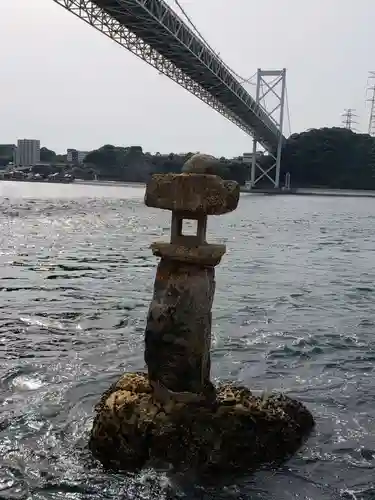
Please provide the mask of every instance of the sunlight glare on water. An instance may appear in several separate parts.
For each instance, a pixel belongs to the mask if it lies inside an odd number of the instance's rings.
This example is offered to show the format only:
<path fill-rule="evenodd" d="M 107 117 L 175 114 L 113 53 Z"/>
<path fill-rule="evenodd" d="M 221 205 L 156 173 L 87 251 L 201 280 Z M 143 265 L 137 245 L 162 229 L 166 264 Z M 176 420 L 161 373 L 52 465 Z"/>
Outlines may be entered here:
<path fill-rule="evenodd" d="M 148 304 L 151 298 L 156 261 L 148 247 L 152 241 L 169 238 L 170 214 L 143 206 L 143 187 L 115 186 L 56 185 L 0 182 L 0 308 L 0 499 L 175 499 L 345 499 L 368 500 L 375 498 L 375 395 L 374 372 L 375 350 L 375 207 L 373 199 L 242 195 L 238 210 L 229 215 L 209 218 L 209 240 L 227 244 L 227 253 L 217 270 L 217 287 L 213 312 L 213 378 L 242 382 L 257 391 L 281 389 L 305 402 L 317 418 L 317 429 L 304 448 L 280 469 L 263 471 L 230 484 L 203 487 L 188 478 L 173 477 L 166 471 L 144 470 L 137 474 L 121 475 L 105 473 L 86 448 L 93 417 L 93 408 L 101 394 L 122 372 L 143 369 L 143 335 Z"/>

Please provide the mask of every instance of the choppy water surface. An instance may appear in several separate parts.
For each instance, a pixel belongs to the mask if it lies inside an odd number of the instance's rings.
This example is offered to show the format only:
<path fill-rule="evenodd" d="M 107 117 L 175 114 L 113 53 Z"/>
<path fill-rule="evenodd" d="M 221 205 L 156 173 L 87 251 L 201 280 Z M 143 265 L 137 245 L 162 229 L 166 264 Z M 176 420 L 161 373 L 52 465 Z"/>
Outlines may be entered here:
<path fill-rule="evenodd" d="M 281 389 L 304 401 L 317 417 L 317 430 L 302 451 L 281 469 L 261 472 L 234 485 L 208 489 L 192 484 L 177 484 L 163 473 L 147 469 L 136 475 L 123 476 L 104 473 L 85 448 L 97 398 L 123 371 L 143 368 L 143 335 L 145 317 L 152 290 L 156 261 L 148 247 L 153 240 L 168 237 L 170 214 L 143 207 L 143 188 L 44 185 L 2 182 L 0 188 L 0 499 L 155 499 L 172 498 L 207 499 L 375 499 L 375 282 L 375 200 L 314 197 L 270 197 L 242 195 L 237 212 L 209 220 L 210 239 L 227 243 L 228 252 L 217 271 L 217 289 L 214 310 L 213 376 L 242 382 L 256 389 Z"/>

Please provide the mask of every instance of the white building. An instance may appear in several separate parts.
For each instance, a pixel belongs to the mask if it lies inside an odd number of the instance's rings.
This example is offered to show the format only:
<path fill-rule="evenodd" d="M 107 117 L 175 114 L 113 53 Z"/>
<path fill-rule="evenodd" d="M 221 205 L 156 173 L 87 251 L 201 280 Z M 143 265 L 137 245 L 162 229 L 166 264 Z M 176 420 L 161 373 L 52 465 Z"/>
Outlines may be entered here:
<path fill-rule="evenodd" d="M 83 163 L 85 158 L 89 152 L 85 151 L 81 151 L 74 149 L 67 149 L 67 159 L 68 163 L 78 164 L 82 164 Z"/>
<path fill-rule="evenodd" d="M 16 157 L 16 166 L 32 166 L 39 162 L 40 162 L 40 140 L 28 139 L 19 139 L 17 144 Z"/>

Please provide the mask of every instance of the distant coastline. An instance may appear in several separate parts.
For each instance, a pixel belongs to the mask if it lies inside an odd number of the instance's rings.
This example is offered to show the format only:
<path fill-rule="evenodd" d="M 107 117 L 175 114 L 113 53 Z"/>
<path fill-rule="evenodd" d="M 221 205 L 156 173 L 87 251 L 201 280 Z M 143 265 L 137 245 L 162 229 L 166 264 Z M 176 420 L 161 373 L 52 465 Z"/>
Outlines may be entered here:
<path fill-rule="evenodd" d="M 375 138 L 367 134 L 360 134 L 346 128 L 326 127 L 291 135 L 286 141 L 282 150 L 280 169 L 280 187 L 287 186 L 293 189 L 324 190 L 375 191 Z M 132 146 L 126 147 L 110 145 L 105 145 L 91 152 L 76 151 L 76 157 L 68 158 L 68 155 L 59 155 L 43 146 L 40 150 L 40 162 L 32 163 L 33 167 L 22 167 L 12 164 L 12 146 L 6 145 L 0 146 L 0 178 L 12 180 L 25 180 L 51 182 L 86 182 L 96 185 L 100 182 L 107 183 L 144 184 L 153 174 L 180 173 L 183 166 L 193 153 L 165 154 L 144 152 L 141 146 Z M 253 153 L 246 153 L 231 159 L 222 157 L 218 158 L 213 172 L 225 180 L 234 180 L 246 188 L 252 166 Z M 274 168 L 275 162 L 274 155 L 256 151 L 257 175 L 256 189 L 267 190 L 271 184 L 266 174 Z"/>
<path fill-rule="evenodd" d="M 77 179 L 73 179 L 69 184 L 83 185 L 106 186 L 116 186 L 141 187 L 146 185 L 146 182 L 130 181 L 123 181 L 101 180 L 93 180 Z M 37 183 L 46 184 L 68 184 L 67 182 L 53 181 L 40 180 L 20 179 L 0 178 L 0 182 L 17 182 L 37 184 Z"/>
<path fill-rule="evenodd" d="M 92 180 L 74 179 L 73 184 L 83 185 L 106 186 L 113 186 L 136 187 L 145 187 L 146 183 L 147 182 L 129 181 L 122 181 L 100 180 Z"/>
<path fill-rule="evenodd" d="M 277 189 L 272 188 L 260 189 L 250 189 L 241 185 L 241 194 L 253 196 L 283 196 L 287 195 L 308 196 L 333 197 L 360 198 L 375 198 L 375 190 L 336 189 L 313 187 L 309 188 Z M 145 189 L 145 182 L 120 181 L 102 180 L 92 180 L 76 179 L 69 185 L 98 187 L 127 188 L 140 188 Z M 19 180 L 0 180 L 0 182 L 15 182 L 35 184 L 41 184 L 48 185 L 53 184 L 55 185 L 60 183 L 54 182 Z"/>

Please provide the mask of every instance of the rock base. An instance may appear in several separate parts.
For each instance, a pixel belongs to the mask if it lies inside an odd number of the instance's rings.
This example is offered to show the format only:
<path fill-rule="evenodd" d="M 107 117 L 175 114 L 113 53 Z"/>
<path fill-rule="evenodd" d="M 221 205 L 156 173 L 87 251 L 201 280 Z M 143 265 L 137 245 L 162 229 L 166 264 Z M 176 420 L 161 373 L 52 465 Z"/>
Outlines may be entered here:
<path fill-rule="evenodd" d="M 136 470 L 150 460 L 162 461 L 173 465 L 177 471 L 194 470 L 203 474 L 231 473 L 252 471 L 265 464 L 282 462 L 296 452 L 313 428 L 314 422 L 312 415 L 302 404 L 284 395 L 254 396 L 249 389 L 231 384 L 223 384 L 217 388 L 217 399 L 213 402 L 196 401 L 182 402 L 171 398 L 161 403 L 156 400 L 146 374 L 132 373 L 124 375 L 104 393 L 95 409 L 96 413 L 89 445 L 92 452 L 106 467 L 117 470 Z"/>

